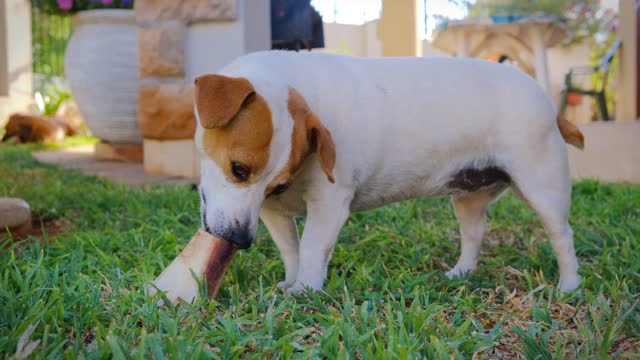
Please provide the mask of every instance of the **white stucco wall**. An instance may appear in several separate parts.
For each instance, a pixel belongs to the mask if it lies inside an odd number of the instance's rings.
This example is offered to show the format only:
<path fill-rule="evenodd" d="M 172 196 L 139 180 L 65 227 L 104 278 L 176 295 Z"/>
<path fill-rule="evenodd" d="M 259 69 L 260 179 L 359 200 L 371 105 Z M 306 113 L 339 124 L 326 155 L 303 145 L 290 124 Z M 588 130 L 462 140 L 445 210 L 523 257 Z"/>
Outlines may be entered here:
<path fill-rule="evenodd" d="M 186 74 L 187 81 L 192 81 L 196 77 L 204 73 L 215 73 L 228 63 L 244 53 L 244 30 L 240 18 L 238 21 L 230 22 L 213 22 L 199 23 L 188 27 L 186 38 L 185 60 Z"/>
<path fill-rule="evenodd" d="M 270 14 L 269 2 L 253 2 L 253 0 L 238 0 L 238 18 L 234 21 L 221 21 L 196 23 L 188 26 L 186 33 L 185 57 L 186 75 L 187 80 L 191 81 L 196 77 L 204 73 L 212 73 L 216 72 L 239 56 L 251 52 L 271 49 L 270 21 L 268 21 Z"/>
<path fill-rule="evenodd" d="M 355 56 L 365 56 L 366 52 L 367 41 L 365 37 L 364 27 L 360 25 L 356 25 L 332 23 L 324 23 L 323 26 L 324 33 L 325 47 L 322 51 Z"/>
<path fill-rule="evenodd" d="M 366 43 L 366 57 L 382 57 L 382 48 L 380 40 L 378 39 L 377 30 L 378 22 L 376 21 L 366 22 L 363 26 L 365 32 L 364 36 Z"/>
<path fill-rule="evenodd" d="M 381 46 L 376 33 L 377 21 L 373 21 L 360 25 L 356 25 L 332 23 L 323 23 L 325 48 L 316 50 L 319 51 L 342 54 L 361 57 L 377 57 L 381 56 Z"/>
<path fill-rule="evenodd" d="M 28 0 L 6 0 L 0 2 L 0 36 L 0 51 L 4 61 L 0 62 L 0 79 L 3 83 L 0 89 L 0 128 L 4 127 L 9 115 L 14 112 L 26 111 L 28 106 L 33 103 L 32 90 L 32 62 L 31 39 L 31 6 Z"/>

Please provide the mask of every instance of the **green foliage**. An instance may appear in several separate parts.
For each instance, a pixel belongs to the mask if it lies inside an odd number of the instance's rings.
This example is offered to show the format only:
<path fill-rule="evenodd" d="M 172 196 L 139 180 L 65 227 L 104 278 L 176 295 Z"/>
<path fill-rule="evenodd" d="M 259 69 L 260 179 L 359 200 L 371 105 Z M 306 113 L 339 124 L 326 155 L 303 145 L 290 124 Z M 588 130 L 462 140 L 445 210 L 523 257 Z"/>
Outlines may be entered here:
<path fill-rule="evenodd" d="M 95 0 L 31 0 L 32 28 L 33 73 L 49 76 L 64 76 L 64 53 L 72 32 L 70 15 L 82 10 L 99 9 L 129 9 L 133 7 L 133 0 L 115 0 L 111 1 Z M 69 4 L 70 8 L 63 6 Z"/>
<path fill-rule="evenodd" d="M 32 69 L 35 74 L 41 74 L 47 76 L 62 76 L 64 72 L 64 53 L 68 42 L 72 32 L 72 28 L 70 18 L 65 15 L 45 13 L 42 8 L 38 7 L 39 1 L 32 1 L 32 39 L 33 61 Z"/>
<path fill-rule="evenodd" d="M 595 7 L 599 6 L 599 0 L 565 0 L 561 1 L 555 0 L 477 0 L 470 8 L 470 15 L 475 16 L 508 15 L 518 14 L 523 15 L 534 14 L 540 12 L 561 18 L 565 18 L 566 14 L 573 10 L 577 6 L 584 6 Z"/>
<path fill-rule="evenodd" d="M 56 0 L 37 0 L 43 10 L 48 13 L 53 14 L 66 15 L 73 14 L 79 11 L 98 9 L 133 9 L 133 0 Z"/>
<path fill-rule="evenodd" d="M 37 98 L 41 95 L 44 107 L 41 109 L 44 115 L 54 115 L 60 106 L 64 101 L 72 99 L 71 91 L 64 79 L 56 77 L 46 77 L 39 74 L 34 74 L 34 93 L 36 94 L 36 101 L 40 101 Z"/>
<path fill-rule="evenodd" d="M 601 89 L 604 84 L 608 111 L 611 117 L 615 116 L 615 108 L 618 96 L 618 87 L 615 80 L 618 75 L 620 57 L 618 52 L 613 58 L 608 68 L 608 76 L 599 71 L 592 74 L 590 80 L 591 87 L 595 89 Z M 617 34 L 614 32 L 610 32 L 606 41 L 597 44 L 591 48 L 590 55 L 590 66 L 599 66 L 602 59 L 607 52 L 617 39 Z M 592 103 L 592 110 L 595 118 L 600 119 L 601 117 L 595 99 L 591 99 Z M 605 83 L 605 78 L 607 82 Z"/>
<path fill-rule="evenodd" d="M 31 358 L 114 358 L 263 359 L 267 358 L 458 359 L 483 358 L 638 358 L 640 339 L 640 312 L 637 301 L 640 288 L 640 185 L 606 185 L 592 180 L 575 183 L 571 219 L 584 282 L 582 288 L 573 294 L 557 294 L 553 288 L 558 278 L 556 260 L 536 216 L 511 194 L 501 197 L 491 209 L 479 269 L 464 279 L 448 280 L 442 273 L 457 260 L 459 236 L 457 223 L 448 199 L 407 201 L 371 211 L 353 214 L 342 231 L 330 265 L 325 291 L 305 297 L 293 297 L 274 288 L 284 273 L 277 249 L 262 226 L 254 245 L 234 258 L 216 300 L 156 308 L 158 297 L 147 296 L 144 285 L 160 273 L 182 249 L 199 225 L 197 193 L 184 186 L 153 186 L 129 188 L 101 179 L 35 162 L 29 153 L 40 146 L 0 146 L 0 196 L 20 196 L 29 202 L 36 217 L 63 219 L 71 223 L 66 232 L 55 238 L 29 239 L 19 244 L 9 239 L 0 240 L 0 247 L 15 251 L 0 251 L 0 354 L 13 356 L 23 333 L 25 344 L 36 344 Z"/>
<path fill-rule="evenodd" d="M 72 34 L 72 25 L 69 15 L 83 10 L 98 9 L 129 9 L 133 7 L 133 0 L 116 0 L 112 1 L 92 0 L 31 0 L 32 28 L 32 42 L 33 60 L 32 65 L 33 73 L 37 76 L 48 78 L 64 76 L 64 56 L 67 44 Z M 40 82 L 37 78 L 34 83 L 35 91 L 39 91 L 51 101 L 46 101 L 45 114 L 53 114 L 58 106 L 71 95 L 66 92 L 54 91 L 53 95 L 50 89 L 40 89 Z M 73 5 L 69 10 L 62 10 L 60 5 L 66 3 Z"/>
<path fill-rule="evenodd" d="M 45 105 L 43 113 L 45 115 L 55 115 L 58 109 L 63 102 L 67 100 L 71 99 L 71 94 L 68 92 L 57 93 L 54 97 L 50 96 L 44 99 L 49 99 L 49 101 L 45 101 Z"/>

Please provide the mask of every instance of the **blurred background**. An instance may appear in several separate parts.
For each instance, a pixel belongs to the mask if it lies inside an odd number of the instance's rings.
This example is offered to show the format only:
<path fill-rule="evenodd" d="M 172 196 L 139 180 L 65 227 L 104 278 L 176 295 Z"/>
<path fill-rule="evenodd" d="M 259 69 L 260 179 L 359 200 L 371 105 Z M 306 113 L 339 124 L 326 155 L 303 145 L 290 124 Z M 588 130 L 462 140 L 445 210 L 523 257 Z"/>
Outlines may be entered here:
<path fill-rule="evenodd" d="M 530 75 L 545 89 L 563 117 L 581 126 L 588 139 L 587 153 L 572 154 L 575 175 L 603 177 L 599 173 L 622 171 L 609 168 L 612 157 L 627 165 L 637 153 L 638 119 L 640 63 L 638 41 L 639 13 L 637 0 L 273 0 L 269 1 L 223 0 L 4 0 L 0 9 L 0 125 L 2 140 L 13 143 L 59 141 L 66 136 L 91 135 L 97 140 L 91 151 L 95 159 L 140 162 L 147 172 L 197 177 L 199 171 L 192 140 L 196 124 L 192 113 L 193 79 L 199 74 L 217 71 L 240 55 L 260 50 L 318 51 L 362 57 L 404 56 L 429 57 L 474 57 L 515 67 Z M 635 178 L 640 170 L 624 164 L 623 178 Z"/>

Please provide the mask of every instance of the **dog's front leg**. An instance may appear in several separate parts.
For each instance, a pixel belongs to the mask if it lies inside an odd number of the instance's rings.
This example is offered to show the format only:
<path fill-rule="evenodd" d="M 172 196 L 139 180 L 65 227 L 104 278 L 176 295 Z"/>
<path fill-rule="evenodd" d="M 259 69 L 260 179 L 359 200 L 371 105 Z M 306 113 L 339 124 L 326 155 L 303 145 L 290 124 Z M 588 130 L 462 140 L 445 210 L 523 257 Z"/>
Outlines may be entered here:
<path fill-rule="evenodd" d="M 352 195 L 348 194 L 342 194 L 338 191 L 311 201 L 307 201 L 307 218 L 300 245 L 300 260 L 297 280 L 287 291 L 295 294 L 304 292 L 306 287 L 316 291 L 321 289 L 325 280 L 329 261 L 340 231 L 349 215 Z"/>
<path fill-rule="evenodd" d="M 298 273 L 299 259 L 299 240 L 298 233 L 295 221 L 293 217 L 284 215 L 276 211 L 262 208 L 260 212 L 260 217 L 265 225 L 275 243 L 278 248 L 285 267 L 285 280 L 277 284 L 277 288 L 285 289 L 291 286 L 295 281 Z"/>

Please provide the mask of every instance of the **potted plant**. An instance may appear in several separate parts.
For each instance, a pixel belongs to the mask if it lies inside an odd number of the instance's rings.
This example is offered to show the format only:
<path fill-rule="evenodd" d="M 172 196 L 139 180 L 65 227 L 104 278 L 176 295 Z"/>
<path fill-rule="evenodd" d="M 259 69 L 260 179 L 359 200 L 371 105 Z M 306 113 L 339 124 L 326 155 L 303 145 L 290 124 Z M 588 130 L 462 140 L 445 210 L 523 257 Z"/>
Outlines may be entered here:
<path fill-rule="evenodd" d="M 60 14 L 72 15 L 73 32 L 65 51 L 64 72 L 80 111 L 93 135 L 103 140 L 116 143 L 141 143 L 142 139 L 137 124 L 138 87 L 139 83 L 137 45 L 137 32 L 132 0 L 49 0 L 44 10 Z"/>

